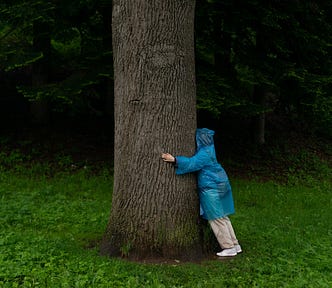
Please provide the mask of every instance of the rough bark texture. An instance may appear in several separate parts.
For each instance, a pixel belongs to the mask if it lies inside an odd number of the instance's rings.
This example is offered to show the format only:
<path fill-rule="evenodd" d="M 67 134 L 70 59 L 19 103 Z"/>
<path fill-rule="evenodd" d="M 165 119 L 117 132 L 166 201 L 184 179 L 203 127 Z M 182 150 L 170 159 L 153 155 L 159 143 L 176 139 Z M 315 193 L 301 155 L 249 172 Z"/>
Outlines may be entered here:
<path fill-rule="evenodd" d="M 113 0 L 113 42 L 115 85 L 115 117 L 114 186 L 111 215 L 102 245 L 102 252 L 112 255 L 120 255 L 131 257 L 168 257 L 191 258 L 200 254 L 198 223 L 199 206 L 194 175 L 175 176 L 172 165 L 161 161 L 161 152 L 168 152 L 177 154 L 192 155 L 195 149 L 196 112 L 194 57 L 194 0 Z"/>

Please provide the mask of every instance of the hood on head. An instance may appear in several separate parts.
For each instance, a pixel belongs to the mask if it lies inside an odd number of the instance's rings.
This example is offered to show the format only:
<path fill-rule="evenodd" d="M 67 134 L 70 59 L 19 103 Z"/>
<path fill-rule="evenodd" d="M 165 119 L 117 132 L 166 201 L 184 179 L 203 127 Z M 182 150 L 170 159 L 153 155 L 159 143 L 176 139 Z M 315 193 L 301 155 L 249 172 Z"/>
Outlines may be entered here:
<path fill-rule="evenodd" d="M 197 149 L 199 149 L 206 146 L 214 145 L 213 135 L 216 133 L 212 130 L 206 128 L 196 129 L 196 139 Z"/>

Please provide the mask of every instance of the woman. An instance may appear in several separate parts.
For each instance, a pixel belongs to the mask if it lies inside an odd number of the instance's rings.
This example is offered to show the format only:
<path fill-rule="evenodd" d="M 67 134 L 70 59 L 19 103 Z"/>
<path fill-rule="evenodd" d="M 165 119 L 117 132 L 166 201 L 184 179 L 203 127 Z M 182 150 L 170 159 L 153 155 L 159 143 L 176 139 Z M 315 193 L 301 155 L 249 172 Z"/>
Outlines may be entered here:
<path fill-rule="evenodd" d="M 175 164 L 175 171 L 177 175 L 194 172 L 198 172 L 198 183 L 200 203 L 200 208 L 202 217 L 208 220 L 211 227 L 223 251 L 217 253 L 218 256 L 225 257 L 234 256 L 243 251 L 236 237 L 230 220 L 227 216 L 235 212 L 230 183 L 226 173 L 222 167 L 217 161 L 216 156 L 213 139 L 214 131 L 204 128 L 196 130 L 196 141 L 197 147 L 195 155 L 191 157 L 179 156 L 175 157 L 168 153 L 163 153 L 162 158 L 165 162 L 169 162 Z"/>

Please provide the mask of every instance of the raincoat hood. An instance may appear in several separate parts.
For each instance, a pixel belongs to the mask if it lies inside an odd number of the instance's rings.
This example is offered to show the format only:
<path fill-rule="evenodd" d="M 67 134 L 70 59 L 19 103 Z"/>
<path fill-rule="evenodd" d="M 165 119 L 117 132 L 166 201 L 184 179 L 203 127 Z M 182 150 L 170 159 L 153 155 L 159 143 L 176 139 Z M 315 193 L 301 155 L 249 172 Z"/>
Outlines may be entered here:
<path fill-rule="evenodd" d="M 204 147 L 214 145 L 214 142 L 213 137 L 215 133 L 214 131 L 206 128 L 196 129 L 196 137 L 197 151 Z"/>

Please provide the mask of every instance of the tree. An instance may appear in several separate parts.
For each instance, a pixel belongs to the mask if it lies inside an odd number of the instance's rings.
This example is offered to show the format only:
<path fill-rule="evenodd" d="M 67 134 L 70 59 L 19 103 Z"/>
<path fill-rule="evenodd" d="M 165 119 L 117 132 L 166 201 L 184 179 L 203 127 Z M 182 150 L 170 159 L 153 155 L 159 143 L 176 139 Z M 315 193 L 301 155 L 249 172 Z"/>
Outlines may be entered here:
<path fill-rule="evenodd" d="M 160 158 L 162 151 L 170 151 L 177 154 L 189 155 L 194 153 L 195 144 L 194 139 L 196 124 L 194 50 L 194 0 L 167 0 L 159 1 L 145 0 L 139 1 L 118 0 L 113 2 L 113 36 L 115 103 L 114 186 L 111 213 L 108 226 L 102 244 L 102 253 L 110 255 L 120 255 L 132 257 L 170 257 L 191 258 L 200 254 L 198 221 L 199 209 L 194 175 L 175 176 L 173 167 L 162 162 Z"/>
<path fill-rule="evenodd" d="M 37 61 L 32 64 L 32 71 L 31 82 L 33 87 L 38 89 L 39 87 L 44 85 L 48 83 L 49 66 L 52 48 L 51 44 L 50 31 L 50 23 L 36 19 L 33 23 L 33 47 L 36 53 L 42 53 L 43 57 Z M 38 99 L 31 102 L 30 109 L 32 121 L 37 124 L 47 124 L 49 117 L 48 104 L 46 99 Z"/>

